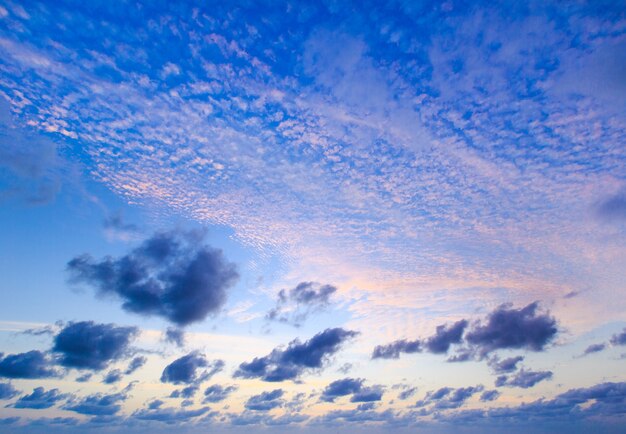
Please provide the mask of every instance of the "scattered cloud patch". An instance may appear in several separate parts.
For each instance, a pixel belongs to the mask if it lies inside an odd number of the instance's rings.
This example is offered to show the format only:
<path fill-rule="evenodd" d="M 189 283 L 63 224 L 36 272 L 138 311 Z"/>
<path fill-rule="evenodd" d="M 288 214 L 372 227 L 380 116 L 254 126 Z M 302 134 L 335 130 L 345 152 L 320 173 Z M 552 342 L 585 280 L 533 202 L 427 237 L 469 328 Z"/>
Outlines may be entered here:
<path fill-rule="evenodd" d="M 269 392 L 264 392 L 258 395 L 253 396 L 247 400 L 245 404 L 245 408 L 249 410 L 260 411 L 268 411 L 278 407 L 282 407 L 284 404 L 284 400 L 281 399 L 284 393 L 283 389 L 276 389 Z"/>
<path fill-rule="evenodd" d="M 548 314 L 538 313 L 538 303 L 536 302 L 519 309 L 512 308 L 511 305 L 502 305 L 489 315 L 486 322 L 475 327 L 467 333 L 465 338 L 468 343 L 473 346 L 483 355 L 499 349 L 517 349 L 522 348 L 541 352 L 545 347 L 555 336 L 558 330 L 556 320 Z"/>
<path fill-rule="evenodd" d="M 164 337 L 166 342 L 172 343 L 176 345 L 176 346 L 180 348 L 184 347 L 185 341 L 185 335 L 183 329 L 168 327 L 165 333 Z"/>
<path fill-rule="evenodd" d="M 105 375 L 103 379 L 103 383 L 108 384 L 112 384 L 117 382 L 121 380 L 123 376 L 123 375 L 122 371 L 118 369 L 115 369 L 110 371 Z"/>
<path fill-rule="evenodd" d="M 100 294 L 118 296 L 123 302 L 122 307 L 127 311 L 139 314 L 161 316 L 179 327 L 203 320 L 209 315 L 217 313 L 225 303 L 228 290 L 239 278 L 235 265 L 226 260 L 221 250 L 214 249 L 202 244 L 202 235 L 195 232 L 170 232 L 156 234 L 128 254 L 119 258 L 107 257 L 100 261 L 95 261 L 90 255 L 82 255 L 71 260 L 67 266 L 72 281 L 86 283 L 96 288 Z"/>
<path fill-rule="evenodd" d="M 466 320 L 461 320 L 451 325 L 443 325 L 437 326 L 435 334 L 426 341 L 425 346 L 432 353 L 437 354 L 446 353 L 452 344 L 460 343 L 465 329 L 468 324 Z"/>
<path fill-rule="evenodd" d="M 501 374 L 504 373 L 508 373 L 516 371 L 518 363 L 524 360 L 524 356 L 516 356 L 501 360 L 497 357 L 490 359 L 488 363 L 495 373 Z"/>
<path fill-rule="evenodd" d="M 132 359 L 124 373 L 127 375 L 129 375 L 133 373 L 139 369 L 144 366 L 147 361 L 147 358 L 143 356 L 137 356 Z"/>
<path fill-rule="evenodd" d="M 191 410 L 180 410 L 172 408 L 163 408 L 159 406 L 159 407 L 144 409 L 136 411 L 132 414 L 133 418 L 140 420 L 161 422 L 167 424 L 176 424 L 190 421 L 198 417 L 207 414 L 210 410 L 209 406 Z"/>
<path fill-rule="evenodd" d="M 323 285 L 315 282 L 301 282 L 295 287 L 287 291 L 283 289 L 279 292 L 276 306 L 265 315 L 267 319 L 291 324 L 297 326 L 301 325 L 311 313 L 324 309 L 329 305 L 330 297 L 338 290 L 335 286 L 327 284 Z"/>
<path fill-rule="evenodd" d="M 123 393 L 107 394 L 97 393 L 81 398 L 74 397 L 67 404 L 63 406 L 63 409 L 85 415 L 94 416 L 111 416 L 117 414 L 121 409 L 121 403 L 127 399 L 127 395 Z"/>
<path fill-rule="evenodd" d="M 59 389 L 52 389 L 47 391 L 42 387 L 36 387 L 30 395 L 25 395 L 19 398 L 12 406 L 16 408 L 41 409 L 46 409 L 52 407 L 58 402 L 63 400 L 69 395 L 60 393 Z"/>
<path fill-rule="evenodd" d="M 18 394 L 19 392 L 15 389 L 11 383 L 0 383 L 0 400 L 7 400 L 12 398 Z"/>
<path fill-rule="evenodd" d="M 515 375 L 511 377 L 501 376 L 496 379 L 496 387 L 508 386 L 509 387 L 530 388 L 542 381 L 551 379 L 554 374 L 550 371 L 530 371 L 522 369 Z"/>
<path fill-rule="evenodd" d="M 306 342 L 302 343 L 297 339 L 290 342 L 286 348 L 276 348 L 268 356 L 254 358 L 251 362 L 243 362 L 233 376 L 244 378 L 258 378 L 270 382 L 277 382 L 296 379 L 306 371 L 319 369 L 324 367 L 330 357 L 337 352 L 346 341 L 358 335 L 358 333 L 340 328 L 331 328 L 319 333 Z"/>
<path fill-rule="evenodd" d="M 130 343 L 138 335 L 138 329 L 134 327 L 118 327 L 113 324 L 97 324 L 92 321 L 68 323 L 55 337 L 52 351 L 58 355 L 58 363 L 64 367 L 82 369 L 101 370 L 105 368 L 112 362 L 128 356 Z"/>
<path fill-rule="evenodd" d="M 385 359 L 398 359 L 401 353 L 407 353 L 407 354 L 419 352 L 421 351 L 421 344 L 419 340 L 409 341 L 402 339 L 386 345 L 379 345 L 374 348 L 371 358 L 376 359 L 380 358 Z"/>
<path fill-rule="evenodd" d="M 224 362 L 220 360 L 209 361 L 204 355 L 198 352 L 192 352 L 174 361 L 164 368 L 161 378 L 161 382 L 176 384 L 188 384 L 199 383 L 208 379 L 218 372 L 222 370 L 224 366 Z M 202 368 L 206 368 L 202 372 L 198 372 Z"/>
<path fill-rule="evenodd" d="M 8 378 L 35 379 L 46 378 L 58 376 L 58 374 L 51 366 L 51 362 L 44 352 L 33 350 L 23 353 L 8 355 L 0 359 L 0 377 Z"/>
<path fill-rule="evenodd" d="M 204 392 L 204 396 L 203 403 L 215 403 L 220 402 L 224 400 L 231 394 L 239 388 L 237 386 L 231 385 L 225 387 L 220 385 L 210 385 Z"/>
<path fill-rule="evenodd" d="M 626 345 L 626 328 L 621 332 L 614 335 L 613 335 L 610 341 L 612 345 Z"/>
<path fill-rule="evenodd" d="M 600 352 L 606 349 L 606 347 L 607 347 L 605 343 L 600 343 L 596 344 L 592 344 L 587 347 L 582 355 L 586 355 L 595 353 Z"/>
<path fill-rule="evenodd" d="M 365 379 L 344 378 L 344 379 L 334 381 L 327 386 L 322 393 L 320 400 L 327 402 L 333 402 L 338 397 L 344 396 L 348 395 L 353 394 L 361 390 Z"/>

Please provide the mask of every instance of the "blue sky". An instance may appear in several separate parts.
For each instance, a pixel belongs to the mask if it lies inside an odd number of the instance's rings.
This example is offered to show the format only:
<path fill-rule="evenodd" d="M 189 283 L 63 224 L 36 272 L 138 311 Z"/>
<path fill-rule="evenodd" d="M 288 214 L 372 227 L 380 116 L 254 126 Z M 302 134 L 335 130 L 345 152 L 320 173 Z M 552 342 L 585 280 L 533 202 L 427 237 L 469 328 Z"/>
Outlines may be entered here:
<path fill-rule="evenodd" d="M 304 433 L 361 432 L 502 432 L 621 432 L 626 422 L 626 301 L 626 9 L 621 2 L 308 2 L 0 2 L 0 432 L 156 431 L 237 432 L 253 429 Z"/>

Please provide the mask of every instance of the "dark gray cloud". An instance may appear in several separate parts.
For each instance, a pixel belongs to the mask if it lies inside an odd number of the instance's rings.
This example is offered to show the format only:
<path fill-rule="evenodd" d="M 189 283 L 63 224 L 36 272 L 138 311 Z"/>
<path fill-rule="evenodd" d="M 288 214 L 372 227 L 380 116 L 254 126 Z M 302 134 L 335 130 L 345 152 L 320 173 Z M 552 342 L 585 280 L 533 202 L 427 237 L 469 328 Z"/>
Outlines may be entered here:
<path fill-rule="evenodd" d="M 170 363 L 164 370 L 161 377 L 161 382 L 165 382 L 175 384 L 190 384 L 199 383 L 209 378 L 223 369 L 224 363 L 222 360 L 208 361 L 204 355 L 194 351 Z"/>
<path fill-rule="evenodd" d="M 281 407 L 284 405 L 284 400 L 281 399 L 284 393 L 283 389 L 276 389 L 269 392 L 264 392 L 258 395 L 253 396 L 248 399 L 245 404 L 245 408 L 249 410 L 260 411 L 268 411 L 274 408 Z"/>
<path fill-rule="evenodd" d="M 71 368 L 101 370 L 107 367 L 111 362 L 127 356 L 131 340 L 137 335 L 138 329 L 134 327 L 117 327 L 112 324 L 97 324 L 92 321 L 70 323 L 64 327 L 54 339 L 53 351 L 58 354 L 58 362 L 63 366 Z"/>
<path fill-rule="evenodd" d="M 333 402 L 338 397 L 349 395 L 360 391 L 364 383 L 364 379 L 344 378 L 346 379 L 337 380 L 330 383 L 324 390 L 320 398 L 322 401 L 329 402 Z"/>
<path fill-rule="evenodd" d="M 437 354 L 446 353 L 452 344 L 460 343 L 465 329 L 468 324 L 466 320 L 461 320 L 451 325 L 443 325 L 437 326 L 435 334 L 426 341 L 425 346 L 431 352 Z"/>
<path fill-rule="evenodd" d="M 226 399 L 231 393 L 235 392 L 239 387 L 232 385 L 224 387 L 220 385 L 211 385 L 205 390 L 203 403 L 213 403 L 220 402 Z"/>
<path fill-rule="evenodd" d="M 487 390 L 482 393 L 480 399 L 480 401 L 484 402 L 488 402 L 496 400 L 501 394 L 500 392 L 494 389 L 495 390 Z"/>
<path fill-rule="evenodd" d="M 11 378 L 34 379 L 58 376 L 58 373 L 51 367 L 51 363 L 45 353 L 34 350 L 28 352 L 10 355 L 8 355 L 0 359 L 0 377 Z"/>
<path fill-rule="evenodd" d="M 123 376 L 122 372 L 118 369 L 113 369 L 115 370 L 110 371 L 105 375 L 103 379 L 103 383 L 108 384 L 112 384 L 117 382 L 121 380 Z"/>
<path fill-rule="evenodd" d="M 127 375 L 129 375 L 133 373 L 139 369 L 144 366 L 147 361 L 147 358 L 143 356 L 138 356 L 132 359 L 124 373 Z"/>
<path fill-rule="evenodd" d="M 610 341 L 612 345 L 626 345 L 626 327 L 623 331 L 617 334 L 613 335 Z"/>
<path fill-rule="evenodd" d="M 301 282 L 295 287 L 287 291 L 283 289 L 279 292 L 276 306 L 267 313 L 266 318 L 270 320 L 274 320 L 298 326 L 312 313 L 323 309 L 328 306 L 331 296 L 338 290 L 335 286 L 326 284 L 324 285 L 314 282 Z"/>
<path fill-rule="evenodd" d="M 608 346 L 604 343 L 597 343 L 599 344 L 594 344 L 590 345 L 585 349 L 584 354 L 585 355 L 586 355 L 599 352 L 604 350 Z"/>
<path fill-rule="evenodd" d="M 63 409 L 86 415 L 95 416 L 111 416 L 117 414 L 121 408 L 121 403 L 127 399 L 126 393 L 106 394 L 97 393 L 81 398 L 74 398 L 63 407 Z"/>
<path fill-rule="evenodd" d="M 183 330 L 176 328 L 168 327 L 165 333 L 165 341 L 174 344 L 180 348 L 184 347 L 185 341 L 185 335 Z"/>
<path fill-rule="evenodd" d="M 244 378 L 258 378 L 270 382 L 276 382 L 296 379 L 306 371 L 323 368 L 330 356 L 338 352 L 344 342 L 358 334 L 357 332 L 345 330 L 341 328 L 331 328 L 319 333 L 306 342 L 302 343 L 297 339 L 290 342 L 286 348 L 277 348 L 266 356 L 254 359 L 250 362 L 243 362 L 233 376 Z"/>
<path fill-rule="evenodd" d="M 379 345 L 374 348 L 371 358 L 376 359 L 380 358 L 387 359 L 398 359 L 401 353 L 415 353 L 421 351 L 421 344 L 419 340 L 409 341 L 402 339 L 403 340 L 398 340 L 386 345 Z"/>
<path fill-rule="evenodd" d="M 139 410 L 133 413 L 133 418 L 141 420 L 161 422 L 167 424 L 178 424 L 206 414 L 210 411 L 210 407 L 202 407 L 198 409 L 190 410 L 182 410 L 171 408 L 163 408 L 159 407 Z"/>
<path fill-rule="evenodd" d="M 553 375 L 553 373 L 549 371 L 530 371 L 522 369 L 515 375 L 511 377 L 501 376 L 496 379 L 496 387 L 508 386 L 510 387 L 531 388 L 541 381 L 551 379 Z"/>
<path fill-rule="evenodd" d="M 0 383 L 0 400 L 7 400 L 12 398 L 18 394 L 19 392 L 9 383 Z"/>
<path fill-rule="evenodd" d="M 483 355 L 499 349 L 522 348 L 540 352 L 555 336 L 558 330 L 556 320 L 547 314 L 537 313 L 538 303 L 534 302 L 521 309 L 515 309 L 508 305 L 502 305 L 488 316 L 486 323 L 477 326 L 468 332 L 465 337 L 466 341 L 473 346 Z"/>
<path fill-rule="evenodd" d="M 63 400 L 69 395 L 60 393 L 59 389 L 52 389 L 47 391 L 42 387 L 36 387 L 30 395 L 25 395 L 19 398 L 12 406 L 16 408 L 41 409 L 46 409 L 52 407 L 58 402 Z"/>
<path fill-rule="evenodd" d="M 183 326 L 203 320 L 210 314 L 216 314 L 226 301 L 227 291 L 239 278 L 235 265 L 225 259 L 221 250 L 214 249 L 202 244 L 202 236 L 195 232 L 171 232 L 157 234 L 126 255 L 116 259 L 109 256 L 98 262 L 88 255 L 76 257 L 67 264 L 73 281 L 86 283 L 93 286 L 102 294 L 116 295 L 123 300 L 122 307 L 127 311 L 144 315 L 154 315 L 162 317 L 179 326 Z"/>
<path fill-rule="evenodd" d="M 490 359 L 488 363 L 495 373 L 501 374 L 506 373 L 514 372 L 517 368 L 518 363 L 525 359 L 523 356 L 516 356 L 501 360 L 497 357 Z"/>

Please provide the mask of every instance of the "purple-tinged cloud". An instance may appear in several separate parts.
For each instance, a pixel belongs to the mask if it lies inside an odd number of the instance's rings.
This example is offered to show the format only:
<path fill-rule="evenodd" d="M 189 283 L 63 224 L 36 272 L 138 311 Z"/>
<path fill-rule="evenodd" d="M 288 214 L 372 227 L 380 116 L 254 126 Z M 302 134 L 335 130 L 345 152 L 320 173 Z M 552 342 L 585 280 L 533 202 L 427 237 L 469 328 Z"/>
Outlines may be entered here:
<path fill-rule="evenodd" d="M 176 384 L 192 384 L 201 382 L 210 378 L 215 374 L 223 369 L 225 363 L 221 360 L 209 361 L 204 355 L 197 352 L 192 352 L 174 361 L 164 368 L 161 378 L 161 382 Z M 206 368 L 201 373 L 202 368 Z"/>
<path fill-rule="evenodd" d="M 452 344 L 456 344 L 461 342 L 464 331 L 468 324 L 467 320 L 461 320 L 451 325 L 441 325 L 436 327 L 435 335 L 429 338 L 425 343 L 426 348 L 432 353 L 439 354 L 446 353 Z"/>
<path fill-rule="evenodd" d="M 555 336 L 558 330 L 556 320 L 547 314 L 541 314 L 537 312 L 538 305 L 536 301 L 521 309 L 515 309 L 508 305 L 502 305 L 488 316 L 486 323 L 476 326 L 466 334 L 465 338 L 468 343 L 473 346 L 483 355 L 499 349 L 515 349 L 522 348 L 541 352 L 545 347 Z"/>
<path fill-rule="evenodd" d="M 409 341 L 405 339 L 400 340 L 384 345 L 379 345 L 374 348 L 371 358 L 376 359 L 380 358 L 385 359 L 398 359 L 401 353 L 408 353 L 406 354 L 416 353 L 421 351 L 421 344 L 419 340 Z"/>
<path fill-rule="evenodd" d="M 277 382 L 296 379 L 308 370 L 314 370 L 324 367 L 330 357 L 337 352 L 346 341 L 356 336 L 358 332 L 351 331 L 340 328 L 331 328 L 319 333 L 306 342 L 302 343 L 297 339 L 290 342 L 286 348 L 277 348 L 266 356 L 254 359 L 250 362 L 241 363 L 234 376 L 244 378 L 258 378 L 270 382 Z"/>
<path fill-rule="evenodd" d="M 126 255 L 116 259 L 107 257 L 98 262 L 88 255 L 79 256 L 71 260 L 67 267 L 73 281 L 86 283 L 96 288 L 100 294 L 114 295 L 123 300 L 122 307 L 127 311 L 143 315 L 154 315 L 162 317 L 179 326 L 183 326 L 204 320 L 208 315 L 216 314 L 226 301 L 227 291 L 239 278 L 235 265 L 225 259 L 221 250 L 216 250 L 202 244 L 202 237 L 196 233 L 185 233 L 171 232 L 157 234 Z"/>
<path fill-rule="evenodd" d="M 530 371 L 522 369 L 518 373 L 511 377 L 503 376 L 498 377 L 495 383 L 496 387 L 503 387 L 503 386 L 524 388 L 525 389 L 533 387 L 541 381 L 552 379 L 553 375 L 552 371 Z"/>
<path fill-rule="evenodd" d="M 626 328 L 621 332 L 614 335 L 613 335 L 610 341 L 612 345 L 626 345 Z"/>

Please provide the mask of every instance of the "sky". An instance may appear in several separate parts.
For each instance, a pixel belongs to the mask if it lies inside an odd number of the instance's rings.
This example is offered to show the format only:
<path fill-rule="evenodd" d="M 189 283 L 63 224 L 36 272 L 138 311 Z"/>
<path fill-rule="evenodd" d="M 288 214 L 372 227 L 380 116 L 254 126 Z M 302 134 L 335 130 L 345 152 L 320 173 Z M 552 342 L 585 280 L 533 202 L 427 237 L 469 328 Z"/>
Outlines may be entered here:
<path fill-rule="evenodd" d="M 623 1 L 330 1 L 0 1 L 0 432 L 15 433 L 202 433 L 334 433 L 621 433 L 626 427 L 626 5 Z"/>

